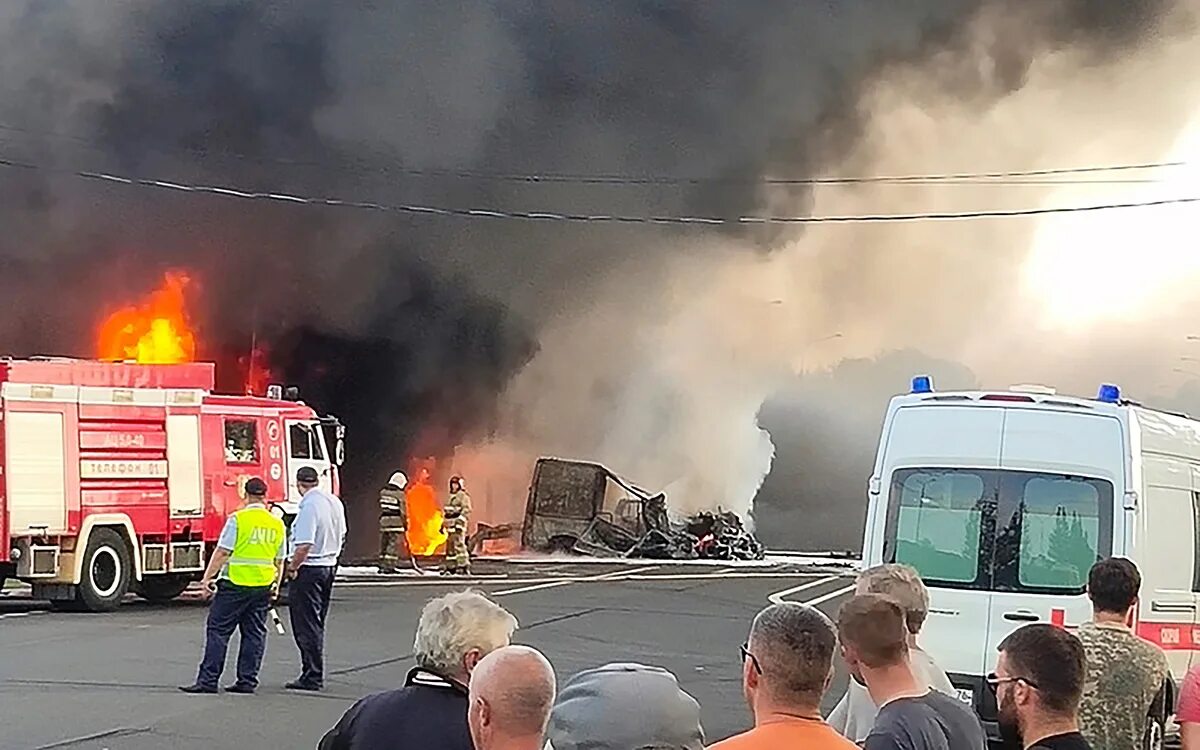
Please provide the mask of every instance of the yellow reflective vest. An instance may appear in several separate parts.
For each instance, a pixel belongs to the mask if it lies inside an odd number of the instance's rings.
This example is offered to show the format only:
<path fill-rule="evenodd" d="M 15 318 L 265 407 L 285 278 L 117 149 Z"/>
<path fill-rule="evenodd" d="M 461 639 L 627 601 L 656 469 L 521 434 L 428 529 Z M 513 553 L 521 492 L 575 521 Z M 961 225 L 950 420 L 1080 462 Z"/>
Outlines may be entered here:
<path fill-rule="evenodd" d="M 262 507 L 252 507 L 240 510 L 235 513 L 237 535 L 235 544 L 228 561 L 227 574 L 229 581 L 237 586 L 252 587 L 268 587 L 274 583 L 276 575 L 276 565 L 285 537 L 284 523 Z"/>

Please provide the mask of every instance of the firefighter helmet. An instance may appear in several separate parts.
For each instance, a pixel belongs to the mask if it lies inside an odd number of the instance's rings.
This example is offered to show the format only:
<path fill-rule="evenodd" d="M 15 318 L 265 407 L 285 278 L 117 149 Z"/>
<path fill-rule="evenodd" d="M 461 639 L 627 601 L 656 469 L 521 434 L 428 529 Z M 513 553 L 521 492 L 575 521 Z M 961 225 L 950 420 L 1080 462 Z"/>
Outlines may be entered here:
<path fill-rule="evenodd" d="M 465 482 L 461 475 L 454 475 L 449 479 L 449 484 L 453 485 L 453 484 L 457 483 L 460 489 L 465 489 Z"/>
<path fill-rule="evenodd" d="M 407 482 L 407 477 L 402 471 L 395 471 L 390 477 L 387 484 L 394 486 L 398 489 L 405 489 Z"/>

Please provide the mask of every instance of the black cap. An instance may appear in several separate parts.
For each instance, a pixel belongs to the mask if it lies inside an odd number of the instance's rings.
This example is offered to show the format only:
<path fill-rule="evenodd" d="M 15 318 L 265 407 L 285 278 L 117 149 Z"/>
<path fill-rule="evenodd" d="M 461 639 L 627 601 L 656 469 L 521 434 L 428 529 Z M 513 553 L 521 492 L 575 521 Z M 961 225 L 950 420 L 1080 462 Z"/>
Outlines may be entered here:
<path fill-rule="evenodd" d="M 268 491 L 268 487 L 264 480 L 257 477 L 253 477 L 248 480 L 245 485 L 245 491 L 248 496 L 257 497 L 265 497 Z"/>
<path fill-rule="evenodd" d="M 297 483 L 311 484 L 315 484 L 319 483 L 319 478 L 315 469 L 311 467 L 306 466 L 298 469 L 296 476 Z"/>

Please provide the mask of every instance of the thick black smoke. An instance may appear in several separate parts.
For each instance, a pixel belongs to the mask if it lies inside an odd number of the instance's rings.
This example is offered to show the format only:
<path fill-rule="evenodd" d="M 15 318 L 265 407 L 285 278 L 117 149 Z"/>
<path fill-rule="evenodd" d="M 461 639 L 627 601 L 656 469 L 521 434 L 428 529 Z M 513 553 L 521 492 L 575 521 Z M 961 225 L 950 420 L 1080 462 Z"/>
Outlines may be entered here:
<path fill-rule="evenodd" d="M 1156 30 L 1168 2 L 1120 0 L 860 0 L 842 3 L 525 1 L 354 4 L 252 0 L 123 0 L 119 2 L 7 0 L 0 10 L 0 157 L 66 170 L 106 170 L 168 180 L 393 202 L 605 213 L 735 215 L 759 210 L 804 211 L 807 189 L 767 190 L 753 181 L 762 175 L 802 177 L 836 165 L 861 134 L 860 87 L 888 66 L 928 58 L 963 96 L 984 101 L 1020 87 L 1028 67 L 1042 50 L 1076 44 L 1103 58 L 1120 54 Z M 93 325 L 106 306 L 136 298 L 171 266 L 194 270 L 202 290 L 202 340 L 212 356 L 245 350 L 253 333 L 269 342 L 275 369 L 303 387 L 309 401 L 344 418 L 350 430 L 347 496 L 364 502 L 381 477 L 415 452 L 443 455 L 491 423 L 496 397 L 538 348 L 539 334 L 617 269 L 650 283 L 689 254 L 687 238 L 664 230 L 433 219 L 208 197 L 84 181 L 56 171 L 0 169 L 0 292 L 7 303 L 0 348 L 8 352 L 90 354 Z M 413 176 L 404 169 L 693 175 L 717 180 L 701 186 L 586 186 Z M 983 12 L 1032 20 L 1023 44 L 990 49 L 986 74 L 965 54 L 963 29 Z M 769 248 L 787 238 L 773 232 L 757 238 Z"/>

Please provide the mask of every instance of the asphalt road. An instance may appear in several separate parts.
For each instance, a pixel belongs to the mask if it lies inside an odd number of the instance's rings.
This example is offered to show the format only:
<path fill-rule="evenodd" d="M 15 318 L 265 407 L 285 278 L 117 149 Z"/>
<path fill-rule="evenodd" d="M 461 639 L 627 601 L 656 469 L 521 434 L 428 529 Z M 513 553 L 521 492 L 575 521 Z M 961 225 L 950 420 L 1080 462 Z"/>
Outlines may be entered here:
<path fill-rule="evenodd" d="M 336 584 L 327 647 L 328 686 L 323 694 L 292 694 L 281 687 L 297 673 L 298 655 L 290 636 L 271 636 L 257 695 L 187 696 L 175 689 L 193 680 L 202 645 L 204 604 L 182 600 L 162 607 L 132 601 L 116 613 L 97 615 L 53 613 L 11 591 L 0 602 L 0 748 L 46 750 L 53 748 L 131 750 L 234 747 L 311 748 L 357 697 L 399 685 L 411 664 L 412 637 L 420 608 L 426 599 L 467 582 L 415 577 L 387 580 L 352 578 Z M 582 669 L 612 661 L 637 661 L 669 668 L 700 702 L 706 734 L 713 741 L 742 729 L 749 723 L 740 688 L 739 645 L 744 642 L 750 618 L 774 596 L 812 602 L 831 612 L 848 589 L 851 579 L 796 566 L 755 567 L 658 565 L 650 562 L 628 566 L 543 564 L 482 567 L 474 586 L 498 598 L 522 623 L 515 640 L 543 649 L 562 680 Z M 841 679 L 826 700 L 830 706 L 845 687 Z M 231 682 L 236 636 L 225 675 Z"/>

